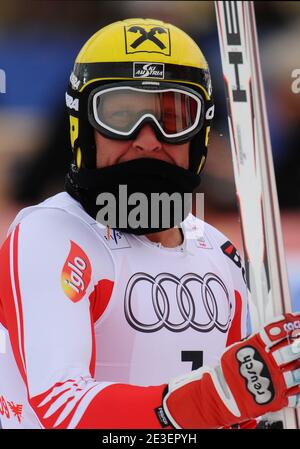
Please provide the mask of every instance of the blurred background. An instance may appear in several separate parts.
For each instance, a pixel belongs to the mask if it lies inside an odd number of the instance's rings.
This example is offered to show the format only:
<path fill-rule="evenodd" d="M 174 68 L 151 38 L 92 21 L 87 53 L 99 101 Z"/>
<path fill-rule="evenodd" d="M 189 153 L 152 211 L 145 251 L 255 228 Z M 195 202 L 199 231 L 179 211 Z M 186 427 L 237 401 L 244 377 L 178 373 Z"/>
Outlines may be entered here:
<path fill-rule="evenodd" d="M 190 34 L 203 50 L 211 70 L 216 108 L 215 129 L 211 132 L 209 153 L 201 189 L 205 194 L 205 219 L 229 236 L 242 252 L 240 231 L 235 199 L 235 191 L 227 124 L 227 115 L 213 1 L 80 1 L 0 0 L 0 68 L 6 72 L 6 93 L 0 93 L 0 244 L 5 238 L 8 226 L 18 211 L 23 207 L 37 203 L 64 188 L 64 179 L 71 157 L 68 135 L 68 123 L 64 103 L 64 95 L 74 59 L 84 42 L 98 29 L 114 21 L 131 17 L 147 17 L 160 19 L 177 25 Z M 292 71 L 300 67 L 300 3 L 285 1 L 260 1 L 255 3 L 262 67 L 265 86 L 277 185 L 281 210 L 290 284 L 295 308 L 300 309 L 300 153 L 298 146 L 300 139 L 300 96 L 291 91 Z"/>

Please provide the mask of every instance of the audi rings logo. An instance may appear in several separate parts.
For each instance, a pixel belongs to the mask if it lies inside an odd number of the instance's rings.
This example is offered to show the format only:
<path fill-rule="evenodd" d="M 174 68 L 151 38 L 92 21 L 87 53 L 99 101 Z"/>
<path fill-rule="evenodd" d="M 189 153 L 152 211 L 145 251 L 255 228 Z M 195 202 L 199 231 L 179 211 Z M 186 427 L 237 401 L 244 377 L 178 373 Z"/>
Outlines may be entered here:
<path fill-rule="evenodd" d="M 161 273 L 154 277 L 146 273 L 139 272 L 133 275 L 130 279 L 126 287 L 124 304 L 125 316 L 129 324 L 135 329 L 142 332 L 155 332 L 163 328 L 167 329 L 173 332 L 181 332 L 190 327 L 199 332 L 209 332 L 215 328 L 224 333 L 228 330 L 231 319 L 231 306 L 228 291 L 222 280 L 216 274 L 208 273 L 203 277 L 193 273 L 189 273 L 179 278 L 169 273 Z M 226 310 L 225 320 L 223 311 L 221 320 L 219 308 L 221 303 L 217 301 L 222 291 L 225 295 L 226 305 L 221 309 Z M 174 284 L 174 293 L 170 291 L 170 283 Z M 191 286 L 193 282 L 197 284 L 192 293 Z M 136 299 L 141 300 L 140 307 L 137 306 Z M 147 321 L 141 319 L 141 315 L 147 316 Z M 149 290 L 146 288 L 149 283 Z M 150 295 L 146 294 L 150 291 Z"/>

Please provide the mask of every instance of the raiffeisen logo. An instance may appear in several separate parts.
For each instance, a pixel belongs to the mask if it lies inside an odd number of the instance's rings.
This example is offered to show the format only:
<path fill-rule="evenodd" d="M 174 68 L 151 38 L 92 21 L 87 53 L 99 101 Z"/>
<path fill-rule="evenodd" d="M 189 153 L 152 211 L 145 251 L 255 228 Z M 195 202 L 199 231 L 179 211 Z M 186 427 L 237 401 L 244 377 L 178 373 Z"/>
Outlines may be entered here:
<path fill-rule="evenodd" d="M 6 93 L 6 75 L 4 70 L 2 69 L 0 69 L 0 93 Z"/>

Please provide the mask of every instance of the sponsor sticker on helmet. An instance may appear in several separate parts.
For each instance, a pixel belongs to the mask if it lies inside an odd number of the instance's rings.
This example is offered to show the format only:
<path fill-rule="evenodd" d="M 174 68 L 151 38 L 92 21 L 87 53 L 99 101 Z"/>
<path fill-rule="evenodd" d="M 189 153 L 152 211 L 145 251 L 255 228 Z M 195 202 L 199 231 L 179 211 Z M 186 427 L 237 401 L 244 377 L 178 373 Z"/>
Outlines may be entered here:
<path fill-rule="evenodd" d="M 78 98 L 74 98 L 70 95 L 67 92 L 65 95 L 66 102 L 66 106 L 70 109 L 73 109 L 78 112 L 79 110 L 79 100 Z"/>
<path fill-rule="evenodd" d="M 80 85 L 80 81 L 74 73 L 73 71 L 70 76 L 70 82 L 72 86 L 72 87 L 74 90 L 78 90 Z"/>
<path fill-rule="evenodd" d="M 164 79 L 164 64 L 152 63 L 146 63 L 134 62 L 133 65 L 133 77 L 136 78 L 153 78 Z"/>
<path fill-rule="evenodd" d="M 82 249 L 74 242 L 70 240 L 71 246 L 70 251 L 68 255 L 65 263 L 62 270 L 61 277 L 61 283 L 64 293 L 75 303 L 81 300 L 85 293 L 90 282 L 91 278 L 91 265 L 88 257 Z"/>
<path fill-rule="evenodd" d="M 157 53 L 162 54 L 169 56 L 171 55 L 170 32 L 168 28 L 160 25 L 159 26 L 152 24 L 147 25 L 138 23 L 135 25 L 125 26 L 125 49 L 127 54 L 141 52 Z"/>

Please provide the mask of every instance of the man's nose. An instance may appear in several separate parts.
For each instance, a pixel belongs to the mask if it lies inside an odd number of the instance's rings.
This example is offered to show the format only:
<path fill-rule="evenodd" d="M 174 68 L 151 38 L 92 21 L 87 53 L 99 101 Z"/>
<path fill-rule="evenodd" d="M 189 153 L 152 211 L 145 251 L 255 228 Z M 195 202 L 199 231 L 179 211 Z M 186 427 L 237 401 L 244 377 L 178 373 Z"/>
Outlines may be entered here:
<path fill-rule="evenodd" d="M 151 125 L 148 123 L 143 126 L 133 141 L 133 148 L 140 151 L 150 152 L 157 151 L 161 150 L 162 146 L 162 144 L 158 139 Z"/>

